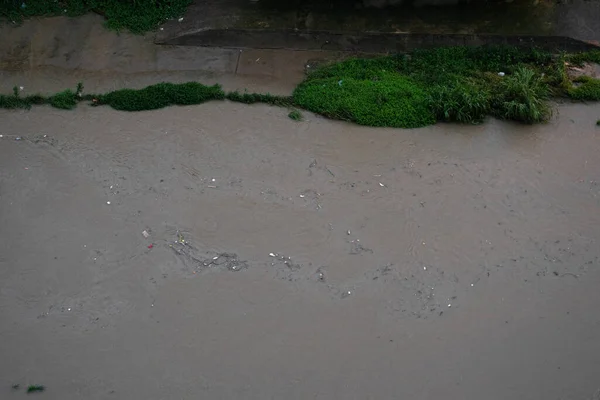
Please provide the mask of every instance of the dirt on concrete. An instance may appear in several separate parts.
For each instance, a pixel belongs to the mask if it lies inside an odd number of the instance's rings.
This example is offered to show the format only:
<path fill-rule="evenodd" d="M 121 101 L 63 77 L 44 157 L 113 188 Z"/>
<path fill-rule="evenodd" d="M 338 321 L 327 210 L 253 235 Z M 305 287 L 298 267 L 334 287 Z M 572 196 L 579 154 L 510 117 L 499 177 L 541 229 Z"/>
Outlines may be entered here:
<path fill-rule="evenodd" d="M 283 108 L 216 102 L 133 114 L 82 105 L 72 112 L 40 107 L 27 111 L 0 111 L 0 355 L 0 398 L 19 398 L 29 383 L 47 386 L 38 396 L 50 399 L 335 399 L 591 399 L 600 387 L 600 272 L 598 268 L 600 252 L 600 129 L 594 125 L 600 114 L 600 105 L 558 105 L 556 118 L 546 125 L 528 127 L 491 120 L 479 126 L 442 125 L 416 130 L 373 129 L 332 121 L 307 113 L 303 122 L 291 121 Z M 131 65 L 154 65 L 145 56 L 128 49 L 109 65 L 124 65 L 125 72 L 38 65 L 22 71 L 4 71 L 3 86 L 22 84 L 26 90 L 52 91 L 82 76 L 89 78 L 93 91 L 172 79 L 217 79 L 227 86 L 288 91 L 301 76 L 304 61 L 316 55 L 279 52 L 243 54 L 232 72 L 176 69 L 189 63 L 185 51 L 173 47 L 174 56 L 165 62 L 173 69 L 136 71 Z M 112 47 L 99 41 L 89 54 L 105 53 Z M 219 60 L 228 59 L 230 50 L 214 51 Z M 123 36 L 111 45 L 141 39 Z M 96 65 L 84 55 L 81 63 Z"/>

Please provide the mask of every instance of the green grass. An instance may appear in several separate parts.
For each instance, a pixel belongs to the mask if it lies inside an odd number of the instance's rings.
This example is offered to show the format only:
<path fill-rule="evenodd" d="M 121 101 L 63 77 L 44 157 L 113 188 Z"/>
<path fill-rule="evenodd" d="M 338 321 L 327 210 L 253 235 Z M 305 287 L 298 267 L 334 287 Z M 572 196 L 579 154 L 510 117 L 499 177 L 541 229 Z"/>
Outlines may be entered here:
<path fill-rule="evenodd" d="M 264 103 L 277 106 L 284 107 L 290 107 L 294 105 L 294 101 L 292 97 L 286 96 L 278 96 L 269 94 L 247 93 L 248 92 L 240 93 L 235 91 L 227 93 L 226 98 L 231 101 L 247 104 Z"/>
<path fill-rule="evenodd" d="M 583 101 L 600 101 L 600 79 L 597 79 L 585 76 L 581 76 L 574 81 L 580 85 L 570 89 L 568 93 L 570 97 L 576 100 Z"/>
<path fill-rule="evenodd" d="M 600 118 L 598 121 L 597 119 L 596 125 L 599 126 L 600 126 Z"/>
<path fill-rule="evenodd" d="M 600 50 L 593 50 L 591 51 L 578 53 L 569 56 L 567 60 L 573 64 L 580 66 L 587 62 L 595 63 L 600 64 Z"/>
<path fill-rule="evenodd" d="M 129 89 L 123 89 L 114 91 L 97 97 L 97 105 L 108 105 L 115 109 L 125 111 L 139 111 L 159 109 L 172 105 L 185 105 L 200 104 L 210 100 L 219 100 L 224 99 L 225 94 L 219 85 L 208 86 L 195 82 L 190 82 L 181 84 L 163 83 L 155 84 L 139 90 Z"/>
<path fill-rule="evenodd" d="M 412 128 L 430 125 L 438 121 L 469 123 L 480 123 L 489 115 L 525 123 L 543 122 L 551 116 L 551 109 L 547 100 L 552 92 L 560 93 L 565 81 L 566 73 L 564 63 L 550 53 L 532 49 L 521 49 L 505 46 L 455 47 L 417 50 L 409 54 L 367 59 L 352 59 L 322 67 L 311 73 L 296 89 L 293 96 L 299 106 L 331 118 L 352 121 L 364 125 Z"/>
<path fill-rule="evenodd" d="M 417 128 L 435 123 L 435 117 L 428 105 L 427 93 L 410 78 L 389 72 L 380 74 L 381 79 L 364 79 L 351 73 L 325 78 L 309 79 L 298 86 L 293 95 L 297 105 L 313 112 L 335 119 L 351 121 L 361 125 L 374 126 L 387 126 L 403 128 Z"/>
<path fill-rule="evenodd" d="M 29 385 L 27 389 L 27 393 L 43 392 L 46 389 L 45 386 L 41 385 Z"/>
<path fill-rule="evenodd" d="M 550 87 L 543 80 L 542 76 L 531 69 L 521 66 L 511 75 L 502 80 L 497 87 L 498 91 L 492 102 L 492 111 L 495 116 L 504 119 L 517 121 L 530 124 L 544 122 L 551 116 L 552 111 L 547 101 L 550 95 Z"/>
<path fill-rule="evenodd" d="M 297 110 L 292 110 L 288 115 L 289 118 L 295 121 L 301 121 L 303 118 L 303 116 L 301 112 Z"/>
<path fill-rule="evenodd" d="M 111 29 L 119 31 L 125 29 L 138 34 L 154 30 L 161 24 L 171 18 L 180 17 L 192 0 L 59 0 L 0 0 L 0 14 L 9 20 L 19 22 L 27 18 L 41 16 L 67 15 L 72 17 L 91 12 L 99 13 L 106 18 L 106 26 Z"/>
<path fill-rule="evenodd" d="M 234 91 L 225 93 L 219 85 L 208 86 L 195 82 L 177 84 L 160 83 L 141 89 L 123 89 L 99 95 L 83 94 L 83 87 L 80 83 L 75 90 L 68 89 L 48 97 L 36 95 L 22 97 L 19 89 L 15 87 L 12 95 L 0 95 L 0 107 L 9 109 L 28 108 L 37 104 L 48 104 L 59 109 L 74 109 L 80 101 L 91 101 L 95 106 L 107 105 L 117 110 L 128 111 L 152 110 L 175 105 L 194 105 L 213 100 L 228 100 L 246 104 L 263 103 L 290 109 L 289 118 L 301 121 L 302 115 L 296 108 L 311 111 L 333 119 L 349 121 L 368 126 L 417 128 L 443 121 L 474 124 L 483 122 L 488 116 L 530 124 L 547 121 L 553 114 L 550 100 L 554 97 L 567 97 L 577 101 L 600 101 L 600 80 L 582 76 L 572 82 L 567 73 L 566 62 L 591 62 L 600 57 L 600 51 L 555 55 L 537 50 L 487 46 L 478 48 L 458 47 L 418 50 L 409 54 L 365 59 L 352 59 L 320 67 L 309 74 L 295 89 L 292 96 L 282 96 Z"/>

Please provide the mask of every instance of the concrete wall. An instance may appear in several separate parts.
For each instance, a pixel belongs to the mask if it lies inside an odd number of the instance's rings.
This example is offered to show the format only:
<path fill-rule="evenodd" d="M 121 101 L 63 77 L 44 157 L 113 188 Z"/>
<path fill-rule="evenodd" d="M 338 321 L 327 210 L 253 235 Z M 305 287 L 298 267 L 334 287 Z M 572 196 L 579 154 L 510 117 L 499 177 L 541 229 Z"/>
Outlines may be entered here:
<path fill-rule="evenodd" d="M 397 34 L 374 33 L 352 34 L 321 32 L 305 32 L 289 30 L 245 30 L 226 29 L 222 30 L 208 30 L 187 34 L 157 43 L 177 45 L 277 49 L 320 50 L 347 51 L 374 53 L 398 53 L 410 51 L 419 48 L 426 48 L 446 46 L 476 46 L 488 44 L 503 44 L 517 46 L 537 47 L 553 51 L 582 51 L 599 48 L 592 44 L 567 37 L 557 36 L 507 36 L 491 35 Z"/>

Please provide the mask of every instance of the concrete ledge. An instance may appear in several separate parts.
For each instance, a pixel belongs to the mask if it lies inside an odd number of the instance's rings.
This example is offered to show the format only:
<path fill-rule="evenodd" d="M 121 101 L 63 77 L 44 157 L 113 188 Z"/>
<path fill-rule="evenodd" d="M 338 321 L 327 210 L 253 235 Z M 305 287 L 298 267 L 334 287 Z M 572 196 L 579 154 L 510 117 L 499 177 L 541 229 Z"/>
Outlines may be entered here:
<path fill-rule="evenodd" d="M 443 34 L 401 33 L 389 33 L 367 32 L 359 34 L 355 33 L 312 31 L 260 29 L 208 29 L 194 32 L 183 33 L 174 37 L 156 37 L 156 43 L 169 45 L 271 49 L 317 50 L 374 53 L 400 53 L 409 51 L 419 48 L 427 48 L 447 46 L 477 46 L 489 44 L 503 44 L 517 46 L 535 47 L 552 51 L 583 51 L 600 48 L 593 43 L 562 36 L 546 36 Z"/>

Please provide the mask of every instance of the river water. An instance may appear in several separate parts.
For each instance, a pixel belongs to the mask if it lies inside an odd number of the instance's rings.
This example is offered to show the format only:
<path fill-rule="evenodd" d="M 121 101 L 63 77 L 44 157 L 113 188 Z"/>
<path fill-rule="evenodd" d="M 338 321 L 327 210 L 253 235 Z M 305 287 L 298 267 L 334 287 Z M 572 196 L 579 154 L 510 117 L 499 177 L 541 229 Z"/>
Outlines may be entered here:
<path fill-rule="evenodd" d="M 0 275 L 1 353 L 13 361 L 0 364 L 2 384 L 44 383 L 54 398 L 106 398 L 109 392 L 120 398 L 384 398 L 589 399 L 600 385 L 598 292 L 600 131 L 594 124 L 600 112 L 599 106 L 561 105 L 553 122 L 531 128 L 492 120 L 480 126 L 441 125 L 417 130 L 368 129 L 307 114 L 300 124 L 290 120 L 285 109 L 211 102 L 200 107 L 181 107 L 131 114 L 84 106 L 70 113 L 42 107 L 29 112 L 1 112 L 0 167 Z"/>
<path fill-rule="evenodd" d="M 24 385 L 43 384 L 50 399 L 231 399 L 556 399 L 589 400 L 600 390 L 600 270 L 600 196 L 600 105 L 560 104 L 548 125 L 524 126 L 491 119 L 478 126 L 444 124 L 417 130 L 375 129 L 332 121 L 305 112 L 302 123 L 290 120 L 285 109 L 220 102 L 131 114 L 82 104 L 73 112 L 41 107 L 28 111 L 0 111 L 0 355 L 0 398 L 20 398 Z M 4 44 L 2 88 L 23 85 L 23 93 L 52 92 L 84 79 L 88 91 L 103 91 L 118 87 L 139 87 L 162 80 L 220 82 L 227 87 L 289 94 L 312 53 L 202 49 L 154 48 L 142 38 L 105 33 L 96 19 L 55 20 L 6 31 L 14 41 Z M 66 38 L 76 33 L 82 44 Z"/>

